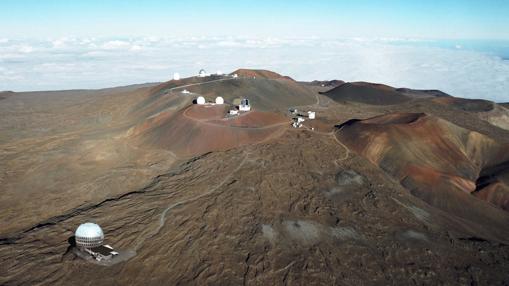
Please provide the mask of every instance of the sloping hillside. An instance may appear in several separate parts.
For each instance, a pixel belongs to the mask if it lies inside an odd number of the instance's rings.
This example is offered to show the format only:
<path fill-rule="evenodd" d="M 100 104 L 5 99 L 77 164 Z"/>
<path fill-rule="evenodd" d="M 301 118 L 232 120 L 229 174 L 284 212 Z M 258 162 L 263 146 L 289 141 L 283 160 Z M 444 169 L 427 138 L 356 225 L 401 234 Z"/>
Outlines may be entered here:
<path fill-rule="evenodd" d="M 135 139 L 140 146 L 150 146 L 169 150 L 180 156 L 198 155 L 206 152 L 224 150 L 243 145 L 262 142 L 272 137 L 280 135 L 290 124 L 289 120 L 283 116 L 273 113 L 257 111 L 253 111 L 233 117 L 225 117 L 227 106 L 223 105 L 209 106 L 192 105 L 184 109 L 174 112 L 162 112 L 155 116 L 132 128 L 128 133 L 129 137 Z"/>
<path fill-rule="evenodd" d="M 236 99 L 245 98 L 249 99 L 254 109 L 263 111 L 286 110 L 290 107 L 298 105 L 310 105 L 316 102 L 315 93 L 308 88 L 293 81 L 285 80 L 278 80 L 258 78 L 239 78 L 230 80 L 201 85 L 191 86 L 187 89 L 193 92 L 202 95 L 208 100 L 213 101 L 216 96 L 222 96 L 226 102 L 231 103 Z"/>
<path fill-rule="evenodd" d="M 467 222 L 457 220 L 414 198 L 377 168 L 342 147 L 330 136 L 324 136 L 308 131 L 289 131 L 286 135 L 266 144 L 247 146 L 224 152 L 215 152 L 196 157 L 167 171 L 139 190 L 98 203 L 86 208 L 77 208 L 10 239 L 0 240 L 0 284 L 99 285 L 280 285 L 288 284 L 319 285 L 390 285 L 402 281 L 403 285 L 415 279 L 423 284 L 441 284 L 448 285 L 484 283 L 491 285 L 507 281 L 509 246 L 494 241 L 507 242 L 508 230 L 494 228 L 489 221 L 478 227 Z M 123 253 L 129 251 L 136 256 L 107 268 L 76 257 L 68 241 L 79 224 L 91 220 L 103 226 L 106 242 Z"/>
<path fill-rule="evenodd" d="M 326 92 L 322 93 L 323 94 L 338 102 L 355 102 L 373 105 L 389 105 L 402 103 L 410 100 L 410 97 L 404 95 L 396 90 L 396 89 L 386 85 L 361 82 L 352 82 L 343 84 Z"/>
<path fill-rule="evenodd" d="M 439 90 L 420 90 L 405 88 L 397 88 L 396 90 L 406 96 L 409 96 L 415 98 L 420 98 L 439 97 L 450 97 L 450 95 Z"/>
<path fill-rule="evenodd" d="M 452 97 L 445 97 L 441 98 L 437 98 L 433 99 L 433 102 L 440 104 L 446 105 L 451 108 L 471 112 L 485 112 L 493 110 L 495 107 L 495 103 L 491 101 L 478 99 L 468 99 Z"/>
<path fill-rule="evenodd" d="M 161 83 L 101 90 L 18 93 L 0 100 L 0 259 L 0 285 L 405 285 L 509 285 L 509 131 L 501 128 L 508 109 L 489 102 L 450 98 L 438 91 L 418 91 L 365 83 L 346 84 L 336 99 L 317 93 L 341 82 L 300 83 L 266 70 L 237 70 L 238 78 L 229 75 L 186 78 Z M 84 222 L 96 222 L 103 228 L 106 242 L 121 253 L 110 263 L 84 259 L 75 246 L 75 229 Z M 296 107 L 305 118 L 308 110 L 316 111 L 316 119 L 306 118 L 301 128 L 290 128 L 289 107 Z M 227 114 L 241 98 L 250 98 L 252 110 L 234 116 Z M 204 96 L 210 103 L 202 105 L 192 104 L 198 96 Z M 223 96 L 225 104 L 212 104 L 216 96 Z"/>
<path fill-rule="evenodd" d="M 231 75 L 236 74 L 240 77 L 252 77 L 268 79 L 285 79 L 294 81 L 290 77 L 282 75 L 272 71 L 260 69 L 239 69 L 229 74 Z"/>
<path fill-rule="evenodd" d="M 424 114 L 408 113 L 395 113 L 364 120 L 353 120 L 341 125 L 337 134 L 338 138 L 357 153 L 362 155 L 398 180 L 416 196 L 437 207 L 460 217 L 481 223 L 486 220 L 497 221 L 500 217 L 488 204 L 479 202 L 474 196 L 486 199 L 491 203 L 506 209 L 508 190 L 503 182 L 488 175 L 500 175 L 501 179 L 505 178 L 509 159 L 509 144 L 500 143 L 482 134 L 464 129 L 442 119 Z M 487 175 L 492 181 L 483 179 Z M 500 226 L 507 222 L 499 221 Z"/>

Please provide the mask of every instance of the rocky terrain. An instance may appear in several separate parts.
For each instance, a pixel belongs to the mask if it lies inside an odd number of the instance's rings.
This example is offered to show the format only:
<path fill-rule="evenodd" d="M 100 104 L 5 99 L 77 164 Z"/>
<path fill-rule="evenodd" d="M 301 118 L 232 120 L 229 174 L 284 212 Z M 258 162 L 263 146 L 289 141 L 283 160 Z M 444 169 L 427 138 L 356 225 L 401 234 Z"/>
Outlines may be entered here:
<path fill-rule="evenodd" d="M 421 91 L 367 83 L 301 83 L 273 72 L 241 69 L 234 72 L 239 78 L 225 76 L 195 77 L 162 83 L 102 90 L 25 93 L 11 93 L 0 101 L 0 180 L 2 187 L 0 196 L 0 246 L 0 285 L 426 285 L 507 285 L 509 264 L 509 133 L 505 107 L 492 102 L 460 99 L 433 90 Z M 96 222 L 104 229 L 107 243 L 122 251 L 135 254 L 130 259 L 108 267 L 91 263 L 76 256 L 70 242 L 77 225 L 88 221 Z M 305 114 L 309 110 L 317 111 L 317 119 L 305 121 L 302 128 L 291 129 L 289 107 Z M 253 111 L 229 118 L 225 113 L 244 97 L 251 99 Z M 226 105 L 192 105 L 198 94 L 212 102 L 217 95 L 225 99 Z"/>

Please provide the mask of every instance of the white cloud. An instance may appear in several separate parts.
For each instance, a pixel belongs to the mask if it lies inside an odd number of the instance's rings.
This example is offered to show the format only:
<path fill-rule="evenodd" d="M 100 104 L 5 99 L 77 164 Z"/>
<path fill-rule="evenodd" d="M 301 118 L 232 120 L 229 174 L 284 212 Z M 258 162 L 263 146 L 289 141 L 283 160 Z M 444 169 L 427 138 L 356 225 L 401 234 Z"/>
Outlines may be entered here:
<path fill-rule="evenodd" d="M 429 40 L 388 38 L 380 39 L 322 39 L 318 38 L 292 39 L 225 37 L 162 38 L 145 37 L 127 39 L 65 38 L 42 41 L 9 40 L 0 45 L 0 70 L 13 72 L 8 75 L 3 72 L 0 84 L 0 90 L 20 90 L 94 88 L 167 80 L 175 71 L 184 76 L 194 75 L 199 69 L 231 71 L 240 67 L 271 69 L 299 80 L 330 79 L 341 79 L 349 81 L 367 81 L 378 82 L 400 87 L 440 89 L 454 96 L 491 99 L 498 101 L 509 101 L 509 62 L 493 55 L 469 50 L 463 45 L 460 49 L 453 44 L 448 48 L 442 48 L 434 42 Z"/>
<path fill-rule="evenodd" d="M 139 45 L 133 45 L 130 47 L 130 51 L 139 51 L 143 49 L 143 47 Z"/>
<path fill-rule="evenodd" d="M 22 53 L 30 53 L 34 51 L 34 48 L 31 46 L 27 45 L 23 45 L 19 47 L 19 51 Z"/>
<path fill-rule="evenodd" d="M 117 40 L 113 40 L 111 41 L 105 42 L 102 46 L 103 49 L 110 50 L 127 49 L 131 47 L 131 45 L 130 43 L 126 41 Z"/>

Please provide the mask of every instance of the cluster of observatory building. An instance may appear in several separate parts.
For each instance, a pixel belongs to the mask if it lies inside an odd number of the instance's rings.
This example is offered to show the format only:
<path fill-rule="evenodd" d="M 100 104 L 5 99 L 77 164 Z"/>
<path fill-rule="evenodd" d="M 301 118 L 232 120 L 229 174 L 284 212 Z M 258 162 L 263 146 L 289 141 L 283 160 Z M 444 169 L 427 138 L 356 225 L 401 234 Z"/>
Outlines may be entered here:
<path fill-rule="evenodd" d="M 296 109 L 292 109 L 291 113 L 297 116 L 293 118 L 292 127 L 297 128 L 302 127 L 302 124 L 305 120 L 305 118 L 310 119 L 315 119 L 316 115 L 315 111 L 308 111 L 306 116 L 298 114 Z M 239 112 L 246 112 L 251 110 L 251 105 L 249 99 L 245 98 L 240 99 L 240 104 L 236 105 L 236 109 L 232 109 L 227 113 L 231 116 L 239 115 Z M 195 99 L 194 103 L 198 105 L 220 105 L 225 104 L 224 98 L 220 96 L 216 97 L 214 102 L 207 102 L 204 96 L 199 96 Z M 213 75 L 220 76 L 224 76 L 224 72 L 218 71 L 214 74 L 208 74 L 203 68 L 198 72 L 197 77 L 201 78 L 206 77 Z M 173 80 L 180 80 L 180 73 L 174 73 Z M 188 94 L 192 93 L 185 89 L 181 91 L 184 94 Z M 233 78 L 238 78 L 238 74 L 229 75 Z"/>
<path fill-rule="evenodd" d="M 228 114 L 232 116 L 237 115 L 241 112 L 246 112 L 251 110 L 250 100 L 244 97 L 236 107 L 236 109 L 229 110 Z M 220 96 L 216 97 L 214 102 L 207 102 L 204 96 L 198 96 L 194 101 L 195 104 L 200 105 L 221 105 L 225 104 L 224 98 Z M 198 73 L 197 77 L 201 78 L 211 76 L 212 74 L 207 73 L 203 68 Z M 180 73 L 174 73 L 173 80 L 180 80 Z M 213 75 L 220 76 L 224 76 L 224 72 L 218 71 Z M 192 93 L 186 89 L 185 89 L 180 93 L 187 94 Z M 238 78 L 238 74 L 233 74 L 230 78 Z"/>

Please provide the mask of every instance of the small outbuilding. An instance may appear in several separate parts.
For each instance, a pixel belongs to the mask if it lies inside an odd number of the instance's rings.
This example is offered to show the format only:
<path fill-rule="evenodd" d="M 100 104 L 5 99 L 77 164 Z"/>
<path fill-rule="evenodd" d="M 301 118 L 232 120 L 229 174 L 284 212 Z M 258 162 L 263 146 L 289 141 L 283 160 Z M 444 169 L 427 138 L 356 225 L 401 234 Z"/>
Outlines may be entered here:
<path fill-rule="evenodd" d="M 234 109 L 230 110 L 229 109 L 229 114 L 232 115 L 238 115 L 238 110 Z"/>
<path fill-rule="evenodd" d="M 107 260 L 108 260 L 119 254 L 119 253 L 114 250 L 111 246 L 107 245 L 102 245 L 100 246 L 88 249 L 88 248 L 84 250 L 88 253 L 98 261 Z"/>
<path fill-rule="evenodd" d="M 233 74 L 232 77 L 234 78 L 238 78 L 238 74 Z"/>
<path fill-rule="evenodd" d="M 184 89 L 181 93 L 185 94 L 189 94 L 190 92 L 188 90 Z"/>
<path fill-rule="evenodd" d="M 204 105 L 206 102 L 205 98 L 203 96 L 199 96 L 196 100 L 196 104 L 200 105 Z"/>
<path fill-rule="evenodd" d="M 311 119 L 315 119 L 316 114 L 315 113 L 314 111 L 308 111 L 308 118 Z"/>
<path fill-rule="evenodd" d="M 216 97 L 215 102 L 215 104 L 224 104 L 224 100 L 221 96 L 217 96 L 219 97 Z"/>

